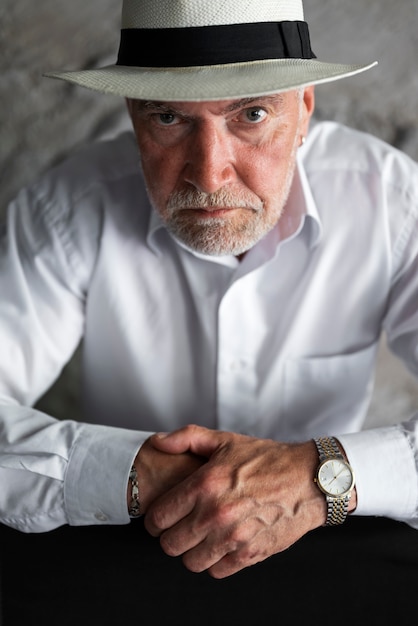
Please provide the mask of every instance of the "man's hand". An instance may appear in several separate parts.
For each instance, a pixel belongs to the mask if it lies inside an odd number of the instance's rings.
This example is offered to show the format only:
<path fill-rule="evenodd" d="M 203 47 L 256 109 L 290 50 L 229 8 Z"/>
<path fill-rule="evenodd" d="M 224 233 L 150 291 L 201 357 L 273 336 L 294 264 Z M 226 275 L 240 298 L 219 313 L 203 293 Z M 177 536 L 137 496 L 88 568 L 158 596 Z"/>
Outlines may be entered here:
<path fill-rule="evenodd" d="M 188 451 L 199 457 L 206 457 L 208 461 L 152 504 L 145 517 L 145 526 L 152 536 L 160 536 L 161 547 L 169 556 L 183 555 L 183 562 L 188 569 L 195 572 L 207 570 L 214 578 L 223 578 L 287 548 L 309 531 L 323 524 L 326 517 L 325 499 L 312 480 L 319 460 L 314 441 L 298 444 L 288 444 L 193 426 L 189 426 L 168 435 L 151 437 L 151 443 L 160 450 L 172 454 L 183 454 Z"/>
<path fill-rule="evenodd" d="M 163 494 L 182 481 L 203 464 L 207 460 L 188 452 L 173 455 L 157 450 L 150 442 L 149 438 L 141 448 L 135 460 L 138 477 L 140 507 L 141 513 L 145 513 L 151 503 L 159 496 Z M 130 489 L 128 484 L 128 492 L 127 496 L 129 504 L 130 498 Z"/>

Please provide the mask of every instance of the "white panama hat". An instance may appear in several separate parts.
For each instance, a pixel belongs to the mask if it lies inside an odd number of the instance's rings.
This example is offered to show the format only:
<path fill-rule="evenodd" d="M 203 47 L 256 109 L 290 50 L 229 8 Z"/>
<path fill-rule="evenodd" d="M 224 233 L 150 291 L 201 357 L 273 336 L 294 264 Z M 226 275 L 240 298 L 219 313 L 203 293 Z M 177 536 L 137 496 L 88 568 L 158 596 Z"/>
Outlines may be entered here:
<path fill-rule="evenodd" d="M 47 72 L 46 76 L 65 80 L 100 92 L 138 99 L 178 101 L 198 101 L 242 98 L 281 92 L 300 87 L 333 81 L 360 73 L 376 65 L 345 65 L 318 61 L 311 49 L 308 26 L 304 19 L 302 0 L 123 0 L 120 48 L 116 64 L 100 68 L 77 71 Z"/>

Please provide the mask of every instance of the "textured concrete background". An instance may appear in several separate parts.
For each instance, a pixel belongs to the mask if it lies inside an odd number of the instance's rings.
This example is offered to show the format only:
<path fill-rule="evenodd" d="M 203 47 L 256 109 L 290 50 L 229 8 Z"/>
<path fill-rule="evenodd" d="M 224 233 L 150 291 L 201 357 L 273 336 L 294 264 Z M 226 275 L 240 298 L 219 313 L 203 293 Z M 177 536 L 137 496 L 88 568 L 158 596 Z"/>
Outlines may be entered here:
<path fill-rule="evenodd" d="M 49 70 L 87 68 L 114 62 L 117 51 L 121 5 L 119 0 L 37 0 L 2 0 L 0 7 L 0 213 L 19 188 L 33 180 L 43 171 L 64 157 L 78 144 L 111 135 L 129 125 L 123 102 L 115 97 L 102 95 L 42 77 L 42 72 Z M 396 146 L 418 161 L 418 74 L 416 68 L 418 53 L 418 0 L 351 0 L 305 0 L 305 17 L 309 23 L 313 48 L 319 59 L 351 63 L 379 60 L 379 66 L 363 75 L 317 87 L 317 119 L 335 119 L 375 134 Z M 382 421 L 388 423 L 405 418 L 418 404 L 418 384 L 387 352 L 382 342 L 376 388 L 367 425 Z M 40 403 L 41 407 L 60 417 L 77 415 L 78 352 L 53 389 Z"/>

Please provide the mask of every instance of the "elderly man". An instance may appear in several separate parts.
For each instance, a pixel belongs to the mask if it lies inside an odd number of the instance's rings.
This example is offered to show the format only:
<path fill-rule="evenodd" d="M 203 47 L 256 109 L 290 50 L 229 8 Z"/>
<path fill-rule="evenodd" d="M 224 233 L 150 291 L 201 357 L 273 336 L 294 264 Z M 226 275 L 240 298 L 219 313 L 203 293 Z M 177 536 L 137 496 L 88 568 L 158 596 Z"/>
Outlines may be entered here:
<path fill-rule="evenodd" d="M 56 73 L 51 76 L 126 98 L 134 130 L 111 142 L 87 147 L 21 194 L 10 208 L 7 235 L 3 235 L 0 280 L 1 391 L 0 510 L 2 523 L 25 533 L 40 533 L 66 526 L 124 525 L 138 516 L 166 554 L 181 557 L 186 569 L 222 579 L 283 551 L 316 528 L 341 525 L 348 516 L 378 516 L 407 523 L 408 543 L 418 522 L 416 419 L 394 427 L 361 431 L 370 397 L 378 339 L 385 327 L 391 347 L 413 371 L 418 371 L 418 251 L 416 218 L 418 175 L 416 164 L 382 142 L 332 123 L 311 124 L 315 84 L 346 77 L 372 67 L 329 64 L 314 59 L 300 0 L 268 2 L 176 2 L 125 0 L 118 65 L 95 70 Z M 84 420 L 59 422 L 31 408 L 84 337 Z M 141 562 L 141 550 L 134 545 L 135 561 Z"/>

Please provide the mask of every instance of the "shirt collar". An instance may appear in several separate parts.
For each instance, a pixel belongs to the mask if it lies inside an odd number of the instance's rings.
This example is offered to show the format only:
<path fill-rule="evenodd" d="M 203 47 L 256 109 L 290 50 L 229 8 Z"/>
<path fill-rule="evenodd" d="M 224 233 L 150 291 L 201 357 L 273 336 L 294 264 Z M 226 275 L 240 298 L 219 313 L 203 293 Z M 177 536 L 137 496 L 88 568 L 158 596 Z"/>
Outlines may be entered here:
<path fill-rule="evenodd" d="M 292 214 L 300 216 L 300 229 L 296 224 L 296 229 L 293 231 L 294 235 L 305 227 L 309 228 L 308 243 L 310 248 L 315 247 L 319 242 L 322 236 L 323 229 L 321 220 L 316 203 L 313 196 L 303 163 L 303 156 L 306 148 L 301 147 L 297 153 L 297 157 L 295 173 L 288 201 L 285 208 L 285 212 L 280 221 L 286 213 Z"/>
<path fill-rule="evenodd" d="M 303 164 L 303 147 L 298 152 L 294 177 L 286 206 L 277 226 L 260 241 L 254 248 L 259 246 L 271 249 L 272 245 L 277 249 L 280 244 L 297 236 L 303 231 L 307 231 L 307 241 L 310 248 L 315 247 L 320 241 L 322 234 L 322 225 L 316 204 L 313 197 Z M 147 243 L 153 251 L 159 254 L 162 248 L 162 243 L 158 241 L 158 233 L 162 230 L 168 232 L 162 220 L 155 209 L 151 208 L 147 237 Z M 170 234 L 169 235 L 175 243 L 198 258 L 232 267 L 236 267 L 239 263 L 237 258 L 231 255 L 223 256 L 210 256 L 195 251 L 189 248 Z"/>

